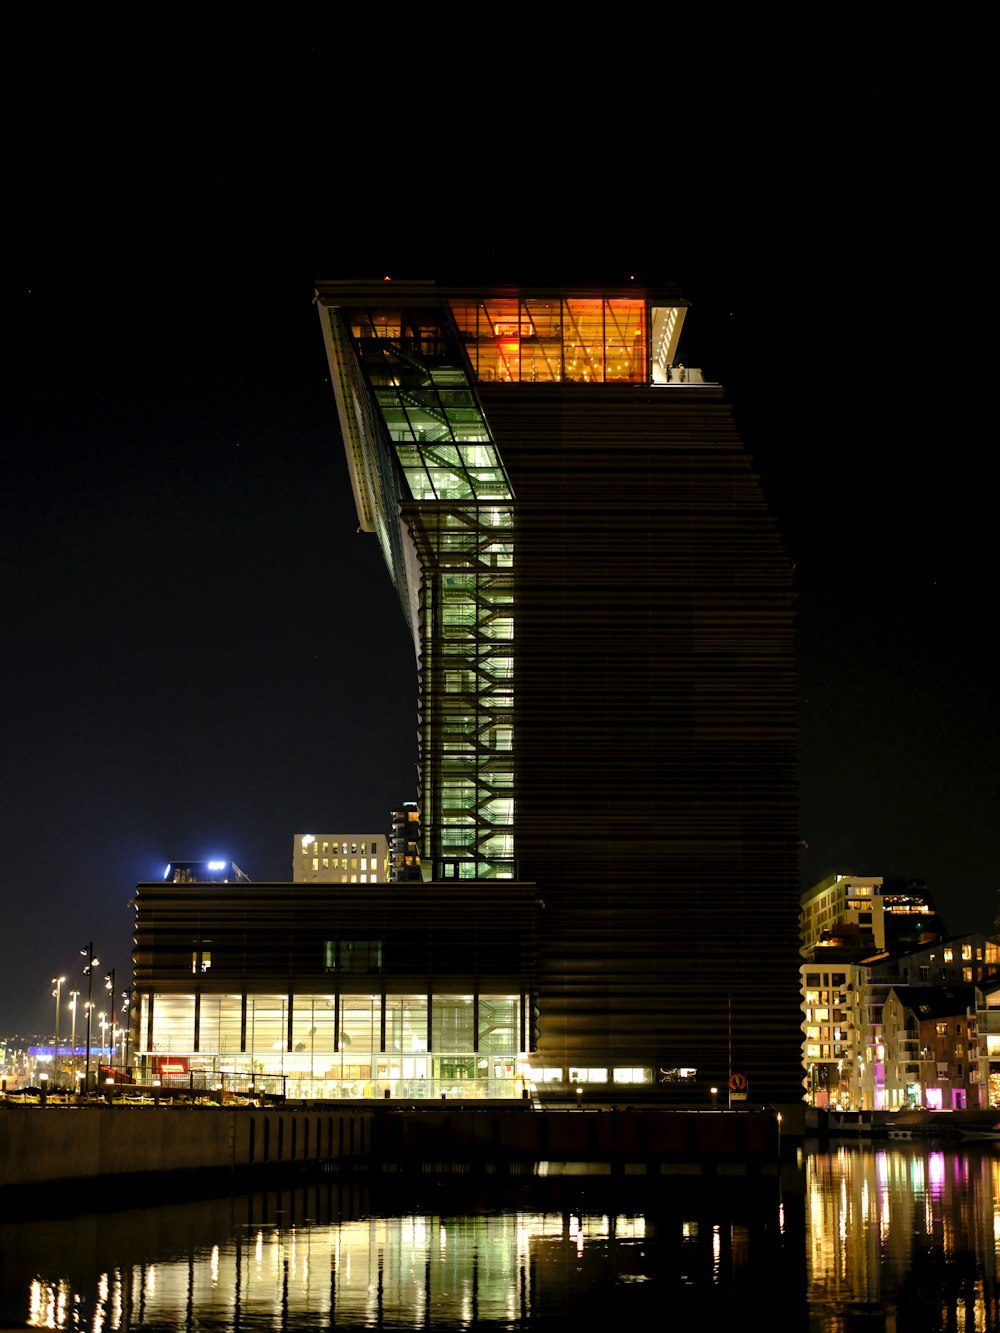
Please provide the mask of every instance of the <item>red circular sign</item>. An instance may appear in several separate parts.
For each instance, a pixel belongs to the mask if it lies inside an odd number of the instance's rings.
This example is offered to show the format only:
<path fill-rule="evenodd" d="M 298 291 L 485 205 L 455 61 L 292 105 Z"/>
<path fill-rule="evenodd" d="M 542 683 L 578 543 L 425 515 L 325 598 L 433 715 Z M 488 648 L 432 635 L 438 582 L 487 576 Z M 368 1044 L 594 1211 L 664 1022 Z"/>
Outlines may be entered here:
<path fill-rule="evenodd" d="M 747 1086 L 747 1080 L 746 1076 L 740 1073 L 735 1073 L 730 1076 L 729 1083 L 730 1089 L 735 1092 L 742 1092 L 746 1090 Z"/>

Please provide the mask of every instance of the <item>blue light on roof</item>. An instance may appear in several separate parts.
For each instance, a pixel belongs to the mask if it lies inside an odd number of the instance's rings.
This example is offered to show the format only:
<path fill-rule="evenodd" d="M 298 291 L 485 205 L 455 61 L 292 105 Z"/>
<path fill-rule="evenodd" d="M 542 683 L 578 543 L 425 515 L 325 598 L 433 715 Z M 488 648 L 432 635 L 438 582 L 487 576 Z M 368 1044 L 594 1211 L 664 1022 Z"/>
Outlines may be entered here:
<path fill-rule="evenodd" d="M 221 870 L 226 868 L 226 861 L 210 861 L 206 864 L 209 870 Z"/>

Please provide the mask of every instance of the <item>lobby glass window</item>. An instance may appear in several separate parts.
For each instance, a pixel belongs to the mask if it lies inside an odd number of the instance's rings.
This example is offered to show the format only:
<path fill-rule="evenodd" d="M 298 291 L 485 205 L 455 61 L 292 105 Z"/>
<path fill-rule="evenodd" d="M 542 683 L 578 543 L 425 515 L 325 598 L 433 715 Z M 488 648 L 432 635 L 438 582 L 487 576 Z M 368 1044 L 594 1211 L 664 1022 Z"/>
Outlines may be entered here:
<path fill-rule="evenodd" d="M 435 1056 L 448 1053 L 461 1054 L 472 1052 L 474 1048 L 473 1006 L 472 997 L 440 996 L 434 995 L 432 1009 L 432 1045 Z"/>
<path fill-rule="evenodd" d="M 200 1002 L 199 1017 L 199 1028 L 198 1051 L 204 1053 L 218 1053 L 220 1046 L 219 1022 L 221 997 L 212 995 L 202 995 Z"/>
<path fill-rule="evenodd" d="M 427 1052 L 427 1001 L 425 996 L 386 996 L 386 1052 L 406 1055 Z"/>
<path fill-rule="evenodd" d="M 518 1045 L 518 1023 L 519 1009 L 517 997 L 510 997 L 481 995 L 479 1003 L 479 1019 L 478 1050 L 488 1053 L 501 1053 L 516 1052 Z"/>
<path fill-rule="evenodd" d="M 639 1067 L 615 1067 L 612 1072 L 612 1081 L 616 1084 L 644 1084 L 653 1083 L 652 1069 Z"/>
<path fill-rule="evenodd" d="M 154 999 L 154 1022 L 153 1049 L 158 1052 L 180 1053 L 194 1051 L 194 1015 L 195 995 L 167 995 L 155 994 Z"/>
<path fill-rule="evenodd" d="M 287 1045 L 287 996 L 259 994 L 248 997 L 247 1032 L 247 1045 L 259 1059 L 267 1061 L 274 1052 L 283 1052 Z"/>
<path fill-rule="evenodd" d="M 381 1001 L 378 997 L 356 995 L 341 997 L 340 1050 L 352 1062 L 360 1061 L 370 1065 L 373 1052 L 378 1051 L 381 1023 Z"/>
<path fill-rule="evenodd" d="M 202 996 L 202 1021 L 204 1025 L 205 1005 L 207 1001 L 218 1005 L 217 1024 L 218 1038 L 217 1052 L 222 1056 L 234 1056 L 241 1051 L 242 997 L 239 993 L 219 996 Z M 202 1030 L 202 1050 L 209 1049 L 205 1044 L 203 1025 Z"/>
<path fill-rule="evenodd" d="M 334 1053 L 335 1002 L 331 997 L 323 995 L 305 995 L 293 997 L 292 1053 L 307 1053 L 312 1057 L 321 1057 L 325 1066 Z"/>

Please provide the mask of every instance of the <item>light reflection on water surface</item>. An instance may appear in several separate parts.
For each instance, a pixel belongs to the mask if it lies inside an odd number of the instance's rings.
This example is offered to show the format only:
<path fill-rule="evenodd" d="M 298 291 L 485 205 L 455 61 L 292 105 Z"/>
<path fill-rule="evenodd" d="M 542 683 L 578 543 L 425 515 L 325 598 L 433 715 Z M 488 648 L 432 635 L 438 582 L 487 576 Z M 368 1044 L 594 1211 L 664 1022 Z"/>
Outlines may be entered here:
<path fill-rule="evenodd" d="M 852 1145 L 808 1152 L 772 1186 L 735 1184 L 715 1193 L 694 1182 L 669 1190 L 652 1178 L 623 1188 L 604 1182 L 563 1181 L 558 1188 L 465 1180 L 405 1190 L 324 1182 L 243 1196 L 72 1217 L 0 1223 L 3 1327 L 42 1327 L 92 1331 L 143 1329 L 236 1333 L 240 1330 L 388 1329 L 550 1329 L 575 1321 L 586 1329 L 699 1324 L 730 1318 L 786 1333 L 851 1333 L 856 1330 L 998 1329 L 997 1237 L 1000 1232 L 1000 1153 L 991 1148 L 943 1152 L 915 1144 L 888 1148 Z"/>

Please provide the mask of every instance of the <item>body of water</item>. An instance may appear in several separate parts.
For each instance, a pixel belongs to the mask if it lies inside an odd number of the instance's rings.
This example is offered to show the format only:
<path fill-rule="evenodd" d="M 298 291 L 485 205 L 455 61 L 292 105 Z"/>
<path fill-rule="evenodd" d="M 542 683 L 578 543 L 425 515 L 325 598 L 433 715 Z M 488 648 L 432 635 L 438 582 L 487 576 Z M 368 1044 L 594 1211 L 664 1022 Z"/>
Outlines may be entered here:
<path fill-rule="evenodd" d="M 576 1175 L 422 1178 L 359 1185 L 330 1180 L 222 1198 L 168 1204 L 147 1193 L 134 1208 L 93 1211 L 90 1190 L 80 1190 L 73 1215 L 0 1219 L 0 1329 L 183 1330 L 217 1333 L 257 1330 L 482 1330 L 759 1328 L 794 1333 L 1000 1329 L 997 1256 L 1000 1243 L 1000 1149 L 993 1145 L 943 1149 L 926 1142 L 870 1142 L 810 1147 L 775 1180 L 707 1185 L 704 1181 Z"/>

